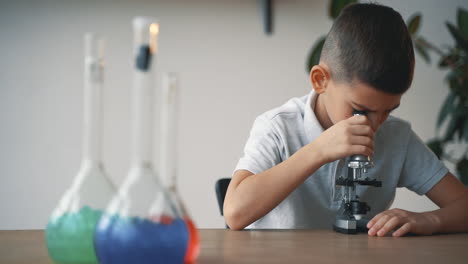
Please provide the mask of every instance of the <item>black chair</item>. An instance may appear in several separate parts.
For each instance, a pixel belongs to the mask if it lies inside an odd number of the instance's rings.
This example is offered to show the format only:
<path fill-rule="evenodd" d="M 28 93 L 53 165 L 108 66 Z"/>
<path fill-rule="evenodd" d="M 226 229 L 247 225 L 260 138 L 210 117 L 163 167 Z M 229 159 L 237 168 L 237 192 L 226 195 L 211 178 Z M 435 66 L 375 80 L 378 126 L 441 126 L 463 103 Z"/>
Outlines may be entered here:
<path fill-rule="evenodd" d="M 231 178 L 222 178 L 218 180 L 217 180 L 215 184 L 215 189 L 217 200 L 218 203 L 221 216 L 223 216 L 223 207 L 226 193 L 231 180 Z"/>

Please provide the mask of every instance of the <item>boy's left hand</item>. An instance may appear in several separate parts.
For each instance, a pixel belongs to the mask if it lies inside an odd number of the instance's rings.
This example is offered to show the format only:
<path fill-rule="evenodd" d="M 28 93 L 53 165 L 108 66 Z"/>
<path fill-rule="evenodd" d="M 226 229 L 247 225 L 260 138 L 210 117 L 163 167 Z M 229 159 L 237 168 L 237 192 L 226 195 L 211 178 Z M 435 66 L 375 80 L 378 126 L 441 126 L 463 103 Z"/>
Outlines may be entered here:
<path fill-rule="evenodd" d="M 399 209 L 391 209 L 378 214 L 366 225 L 369 229 L 368 234 L 371 236 L 384 236 L 395 229 L 392 235 L 397 237 L 402 236 L 410 232 L 415 234 L 428 235 L 435 233 L 437 229 L 438 220 L 437 220 L 436 216 L 432 215 L 428 212 L 422 213 L 417 213 Z"/>

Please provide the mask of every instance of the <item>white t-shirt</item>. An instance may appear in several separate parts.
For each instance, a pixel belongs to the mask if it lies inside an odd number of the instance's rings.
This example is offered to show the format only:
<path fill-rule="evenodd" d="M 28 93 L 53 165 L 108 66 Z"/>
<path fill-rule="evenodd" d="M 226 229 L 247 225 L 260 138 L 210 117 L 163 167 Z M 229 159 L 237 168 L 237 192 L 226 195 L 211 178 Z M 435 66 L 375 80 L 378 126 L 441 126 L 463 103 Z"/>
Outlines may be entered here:
<path fill-rule="evenodd" d="M 426 193 L 448 173 L 448 169 L 441 162 L 412 130 L 409 123 L 395 117 L 390 116 L 380 127 L 375 135 L 374 155 L 372 159 L 375 166 L 367 171 L 367 176 L 382 181 L 382 187 L 357 186 L 356 194 L 370 206 L 371 210 L 366 217 L 370 219 L 378 213 L 388 209 L 394 199 L 396 187 L 405 187 L 421 195 Z M 287 159 L 301 148 L 316 139 L 323 131 L 313 111 L 317 95 L 313 90 L 309 95 L 298 98 L 293 98 L 283 105 L 267 112 L 256 118 L 245 146 L 243 157 L 239 161 L 234 171 L 247 170 L 255 174 L 261 173 Z M 335 215 L 341 204 L 342 195 L 340 187 L 335 186 L 335 178 L 346 173 L 346 160 L 343 159 L 323 165 L 311 175 L 284 200 L 276 207 L 266 215 L 247 227 L 258 229 L 268 228 L 291 229 L 316 228 L 330 228 L 334 222 Z"/>

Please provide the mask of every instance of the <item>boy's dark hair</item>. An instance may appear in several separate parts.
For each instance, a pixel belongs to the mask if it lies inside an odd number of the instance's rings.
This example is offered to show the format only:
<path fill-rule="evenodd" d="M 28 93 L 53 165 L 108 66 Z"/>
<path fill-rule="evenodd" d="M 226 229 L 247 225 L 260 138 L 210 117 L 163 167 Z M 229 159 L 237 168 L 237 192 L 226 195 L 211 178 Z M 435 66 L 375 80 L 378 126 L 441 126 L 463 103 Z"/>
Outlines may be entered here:
<path fill-rule="evenodd" d="M 349 82 L 357 81 L 369 85 L 378 90 L 392 94 L 402 94 L 410 87 L 413 77 L 415 60 L 411 36 L 400 14 L 389 7 L 371 3 L 369 4 L 352 4 L 343 9 L 335 21 L 327 37 L 321 53 L 321 59 L 329 66 L 333 80 Z"/>

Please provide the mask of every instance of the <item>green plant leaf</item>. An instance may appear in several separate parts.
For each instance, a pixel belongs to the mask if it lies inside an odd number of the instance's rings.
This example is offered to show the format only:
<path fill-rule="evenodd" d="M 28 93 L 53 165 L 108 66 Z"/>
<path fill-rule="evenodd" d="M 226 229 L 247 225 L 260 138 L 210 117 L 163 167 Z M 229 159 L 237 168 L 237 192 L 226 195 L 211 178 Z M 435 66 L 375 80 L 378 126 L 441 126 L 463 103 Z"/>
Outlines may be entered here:
<path fill-rule="evenodd" d="M 441 159 L 443 152 L 443 142 L 436 138 L 435 138 L 431 140 L 427 143 L 427 145 L 434 153 L 439 159 Z"/>
<path fill-rule="evenodd" d="M 466 39 L 468 39 L 468 12 L 462 8 L 458 8 L 457 13 L 457 21 L 458 27 L 460 31 L 465 38 Z"/>
<path fill-rule="evenodd" d="M 453 116 L 452 116 L 447 127 L 444 138 L 443 137 L 444 142 L 448 142 L 452 141 L 457 128 L 457 118 Z"/>
<path fill-rule="evenodd" d="M 449 31 L 455 40 L 457 44 L 457 46 L 463 49 L 468 52 L 468 41 L 463 35 L 458 28 L 456 28 L 453 24 L 446 22 L 446 25 L 449 30 Z"/>
<path fill-rule="evenodd" d="M 451 90 L 452 91 L 456 93 L 460 98 L 460 100 L 468 100 L 468 65 L 462 65 L 464 66 L 459 66 L 456 68 L 448 72 L 446 76 L 446 80 L 448 83 Z"/>
<path fill-rule="evenodd" d="M 329 16 L 333 19 L 335 19 L 340 13 L 343 8 L 350 4 L 355 3 L 358 1 L 356 0 L 331 0 L 329 10 Z"/>
<path fill-rule="evenodd" d="M 447 127 L 446 132 L 444 138 L 444 142 L 453 141 L 455 135 L 458 131 L 459 136 L 461 134 L 460 131 L 463 127 L 465 118 L 464 112 L 466 111 L 465 109 L 464 102 L 458 100 L 457 104 L 456 104 L 454 109 L 452 109 L 451 114 L 451 118 Z"/>
<path fill-rule="evenodd" d="M 463 76 L 466 73 L 461 70 L 462 69 L 457 68 L 448 72 L 446 76 L 446 80 L 449 84 L 449 86 L 453 92 L 457 93 L 459 95 L 463 94 L 462 88 L 460 84 L 460 80 L 462 80 Z"/>
<path fill-rule="evenodd" d="M 325 42 L 326 37 L 324 36 L 320 38 L 319 38 L 314 45 L 309 55 L 309 57 L 307 61 L 307 65 L 306 67 L 307 73 L 310 73 L 310 71 L 313 66 L 318 64 L 319 62 L 322 49 Z"/>
<path fill-rule="evenodd" d="M 460 94 L 459 92 L 460 97 L 464 100 L 468 100 L 468 65 L 465 65 L 464 70 L 463 68 L 459 71 L 464 73 L 460 78 L 457 84 L 459 87 Z M 468 106 L 468 105 L 464 108 L 468 111 Z M 468 115 L 468 112 L 466 114 Z"/>
<path fill-rule="evenodd" d="M 466 116 L 464 115 L 459 115 L 457 127 L 457 129 L 456 131 L 458 135 L 458 140 L 462 140 L 464 137 L 464 131 L 466 120 Z"/>
<path fill-rule="evenodd" d="M 456 169 L 461 181 L 467 186 L 468 186 L 468 159 L 465 157 L 458 162 L 456 166 Z"/>
<path fill-rule="evenodd" d="M 455 100 L 457 96 L 455 92 L 449 91 L 449 93 L 446 98 L 439 113 L 436 125 L 437 125 L 437 128 L 441 128 L 440 127 L 443 123 L 449 113 L 452 112 L 453 107 Z"/>
<path fill-rule="evenodd" d="M 439 68 L 443 68 L 441 69 L 448 67 L 450 65 L 449 62 L 454 62 L 458 59 L 458 55 L 454 52 L 449 53 L 449 54 L 442 57 L 441 58 L 438 64 Z"/>
<path fill-rule="evenodd" d="M 417 32 L 420 26 L 421 21 L 422 17 L 420 13 L 415 13 L 417 14 L 413 14 L 409 19 L 407 24 L 408 30 L 411 36 L 415 35 Z"/>
<path fill-rule="evenodd" d="M 468 143 L 468 121 L 466 120 L 465 119 L 464 128 L 464 137 L 465 141 L 467 141 Z"/>
<path fill-rule="evenodd" d="M 431 60 L 429 54 L 426 50 L 424 46 L 421 45 L 417 42 L 415 42 L 415 48 L 417 52 L 424 60 L 427 64 L 429 64 Z"/>

